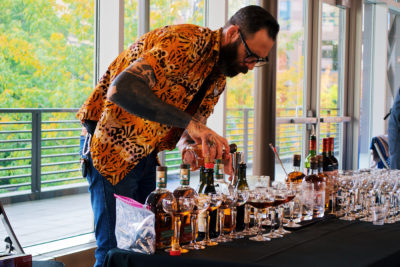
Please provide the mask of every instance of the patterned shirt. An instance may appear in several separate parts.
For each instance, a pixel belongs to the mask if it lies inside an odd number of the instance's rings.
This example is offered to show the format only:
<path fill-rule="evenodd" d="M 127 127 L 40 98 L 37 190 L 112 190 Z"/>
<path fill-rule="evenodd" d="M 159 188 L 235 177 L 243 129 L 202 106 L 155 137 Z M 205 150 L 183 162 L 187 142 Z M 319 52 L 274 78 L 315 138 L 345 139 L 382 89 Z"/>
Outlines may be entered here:
<path fill-rule="evenodd" d="M 208 118 L 226 85 L 226 79 L 224 75 L 214 69 L 219 56 L 222 29 L 214 31 L 207 28 L 187 24 L 167 26 L 151 31 L 140 38 L 113 61 L 77 114 L 78 119 L 82 121 L 88 120 L 97 121 L 97 126 L 91 141 L 91 154 L 94 166 L 102 175 L 114 185 L 126 176 L 138 163 L 142 159 L 154 151 L 170 150 L 174 149 L 184 129 L 179 129 L 141 118 L 130 113 L 107 99 L 107 91 L 111 83 L 119 74 L 136 60 L 142 57 L 152 67 L 157 81 L 152 90 L 156 96 L 165 102 L 187 112 L 192 109 L 189 105 L 200 88 L 205 92 L 205 96 L 197 103 L 196 115 Z"/>

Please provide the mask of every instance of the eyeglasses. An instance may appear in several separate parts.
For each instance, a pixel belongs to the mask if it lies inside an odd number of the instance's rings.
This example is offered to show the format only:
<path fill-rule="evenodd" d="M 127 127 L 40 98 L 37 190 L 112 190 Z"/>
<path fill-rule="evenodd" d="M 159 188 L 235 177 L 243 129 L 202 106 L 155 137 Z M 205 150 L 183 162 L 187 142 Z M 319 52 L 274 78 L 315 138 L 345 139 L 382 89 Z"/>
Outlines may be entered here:
<path fill-rule="evenodd" d="M 245 47 L 247 53 L 247 57 L 244 60 L 245 64 L 246 63 L 252 64 L 256 62 L 255 67 L 259 67 L 264 65 L 269 62 L 268 56 L 264 58 L 259 56 L 251 51 L 248 46 L 244 39 L 244 38 L 240 30 L 239 29 L 239 33 L 241 40 L 243 43 Z"/>

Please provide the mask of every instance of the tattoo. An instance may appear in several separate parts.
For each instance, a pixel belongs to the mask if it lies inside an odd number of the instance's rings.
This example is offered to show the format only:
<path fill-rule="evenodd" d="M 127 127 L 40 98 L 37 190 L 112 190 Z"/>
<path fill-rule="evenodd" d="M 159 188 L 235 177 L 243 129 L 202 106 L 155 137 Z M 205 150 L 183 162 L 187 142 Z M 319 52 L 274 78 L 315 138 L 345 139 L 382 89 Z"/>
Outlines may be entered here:
<path fill-rule="evenodd" d="M 151 89 L 156 84 L 156 80 L 153 69 L 143 60 L 138 60 L 118 75 L 111 85 L 115 92 L 108 99 L 131 113 L 142 118 L 171 126 L 181 128 L 186 128 L 192 118 L 189 114 L 171 105 L 164 102 L 155 95 Z"/>
<path fill-rule="evenodd" d="M 151 66 L 147 64 L 146 63 L 142 58 L 140 58 L 133 64 L 128 67 L 125 71 L 134 75 L 141 79 L 148 84 L 149 88 L 152 88 L 156 84 L 156 80 L 154 72 Z"/>

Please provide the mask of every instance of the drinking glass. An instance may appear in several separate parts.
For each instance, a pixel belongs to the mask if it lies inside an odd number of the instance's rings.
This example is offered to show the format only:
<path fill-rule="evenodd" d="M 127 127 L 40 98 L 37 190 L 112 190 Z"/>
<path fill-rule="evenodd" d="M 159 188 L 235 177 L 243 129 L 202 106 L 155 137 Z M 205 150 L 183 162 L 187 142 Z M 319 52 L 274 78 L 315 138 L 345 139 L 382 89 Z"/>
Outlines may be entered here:
<path fill-rule="evenodd" d="M 193 210 L 191 214 L 191 222 L 192 238 L 189 244 L 182 246 L 185 249 L 190 249 L 194 250 L 205 249 L 205 246 L 201 245 L 200 242 L 196 242 L 197 224 L 197 220 L 198 214 L 200 214 L 206 211 L 210 205 L 210 196 L 202 194 L 200 195 L 195 196 L 195 205 Z"/>
<path fill-rule="evenodd" d="M 249 240 L 261 242 L 259 241 L 270 241 L 271 239 L 262 235 L 262 215 L 263 211 L 266 207 L 271 206 L 274 202 L 273 194 L 272 196 L 267 190 L 255 190 L 250 193 L 248 204 L 252 206 L 256 209 L 257 209 L 257 217 L 256 215 L 257 227 L 258 231 L 256 236 L 249 238 Z"/>
<path fill-rule="evenodd" d="M 284 202 L 280 205 L 278 205 L 279 226 L 279 228 L 274 232 L 280 235 L 290 234 L 291 232 L 283 228 L 284 211 L 284 207 L 288 202 L 293 200 L 294 196 L 292 193 L 289 198 L 289 190 L 285 187 L 280 190 L 279 191 L 281 195 L 284 199 Z M 293 193 L 291 190 L 290 192 Z"/>
<path fill-rule="evenodd" d="M 236 211 L 238 206 L 244 205 L 247 201 L 249 197 L 249 190 L 236 190 L 237 200 L 236 204 L 232 209 L 231 216 L 232 214 L 232 230 L 230 234 L 229 233 L 229 237 L 235 239 L 244 238 L 244 235 L 241 234 L 236 232 L 236 219 L 237 211 Z"/>
<path fill-rule="evenodd" d="M 300 193 L 298 192 L 297 191 L 298 185 L 296 185 L 292 183 L 290 183 L 289 188 L 287 192 L 287 196 L 289 203 L 288 201 L 290 212 L 290 217 L 289 221 L 283 226 L 289 227 L 296 228 L 302 226 L 294 222 L 294 209 L 296 194 Z"/>
<path fill-rule="evenodd" d="M 302 193 L 301 191 L 301 200 L 302 216 L 304 221 L 311 220 L 312 220 L 313 216 L 314 194 L 314 184 L 305 182 L 301 184 Z"/>
<path fill-rule="evenodd" d="M 284 236 L 280 234 L 274 232 L 275 225 L 276 209 L 277 207 L 285 202 L 286 198 L 285 198 L 283 193 L 282 190 L 278 189 L 270 189 L 270 191 L 274 200 L 274 201 L 271 208 L 270 208 L 271 226 L 270 231 L 269 233 L 264 235 L 264 237 L 273 238 L 280 238 Z"/>
<path fill-rule="evenodd" d="M 171 248 L 166 249 L 165 252 L 175 251 L 179 251 L 182 253 L 186 253 L 189 251 L 181 247 L 179 243 L 180 236 L 181 220 L 181 216 L 187 215 L 193 210 L 194 206 L 194 198 L 190 197 L 181 197 L 179 198 L 167 199 L 163 199 L 162 203 L 164 211 L 170 214 L 174 219 L 174 236 L 172 240 Z"/>
<path fill-rule="evenodd" d="M 209 232 L 210 212 L 215 210 L 218 209 L 222 202 L 221 194 L 211 193 L 207 195 L 210 197 L 210 204 L 206 211 L 206 236 L 204 240 L 200 242 L 201 245 L 208 246 L 214 246 L 218 245 L 218 243 L 214 241 L 210 240 L 209 233 Z"/>
<path fill-rule="evenodd" d="M 211 240 L 219 243 L 223 243 L 233 241 L 230 237 L 225 235 L 224 230 L 224 224 L 225 212 L 224 214 L 225 209 L 233 208 L 236 204 L 237 198 L 237 193 L 233 193 L 228 195 L 225 194 L 221 194 L 221 197 L 222 201 L 220 206 L 219 207 L 219 219 L 220 219 L 219 223 L 219 227 L 220 233 L 218 237 Z"/>

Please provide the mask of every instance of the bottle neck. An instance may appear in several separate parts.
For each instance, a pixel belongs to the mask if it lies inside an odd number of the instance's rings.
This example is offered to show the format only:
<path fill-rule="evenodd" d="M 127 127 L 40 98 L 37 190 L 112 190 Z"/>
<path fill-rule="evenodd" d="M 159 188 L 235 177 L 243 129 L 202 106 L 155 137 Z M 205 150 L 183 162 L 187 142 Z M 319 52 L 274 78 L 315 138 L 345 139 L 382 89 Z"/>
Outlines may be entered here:
<path fill-rule="evenodd" d="M 223 174 L 224 169 L 224 165 L 221 163 L 216 163 L 214 166 L 214 174 L 216 182 L 223 182 L 224 180 L 224 172 Z"/>
<path fill-rule="evenodd" d="M 188 169 L 181 169 L 180 172 L 180 184 L 183 186 L 189 186 L 190 180 L 190 170 Z"/>
<path fill-rule="evenodd" d="M 205 171 L 205 175 L 206 183 L 208 186 L 214 186 L 214 182 L 213 169 L 206 169 Z"/>
<path fill-rule="evenodd" d="M 316 154 L 316 141 L 315 136 L 313 139 L 313 136 L 310 140 L 309 145 L 309 153 L 311 156 L 315 156 Z"/>

